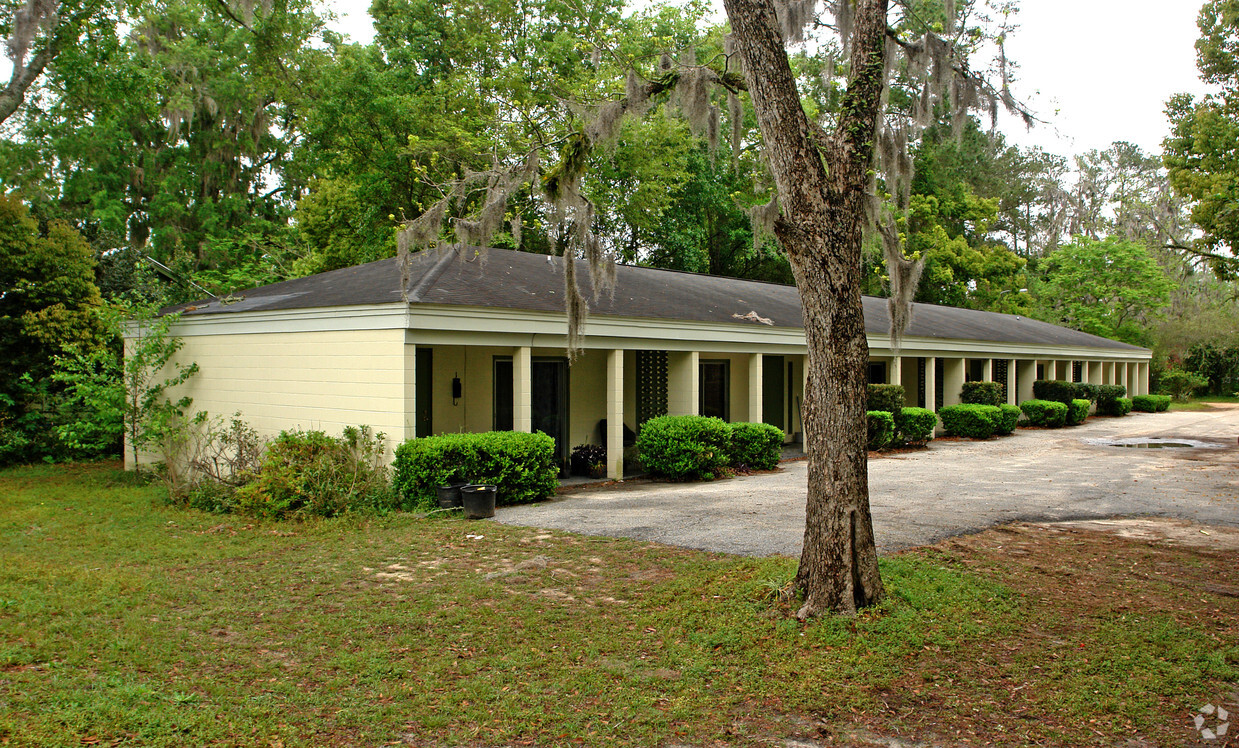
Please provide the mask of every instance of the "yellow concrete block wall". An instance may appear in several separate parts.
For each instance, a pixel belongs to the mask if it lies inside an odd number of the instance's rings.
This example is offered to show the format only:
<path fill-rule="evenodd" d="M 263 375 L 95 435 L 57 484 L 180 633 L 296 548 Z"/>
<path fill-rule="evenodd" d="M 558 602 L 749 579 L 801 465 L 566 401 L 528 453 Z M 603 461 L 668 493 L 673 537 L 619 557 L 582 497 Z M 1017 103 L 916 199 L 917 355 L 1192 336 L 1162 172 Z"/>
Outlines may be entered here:
<path fill-rule="evenodd" d="M 200 372 L 170 394 L 174 399 L 186 394 L 194 399 L 190 410 L 228 419 L 235 413 L 264 436 L 271 437 L 283 430 L 320 430 L 338 436 L 345 427 L 366 425 L 386 435 L 389 452 L 406 437 L 404 329 L 318 332 L 282 332 L 197 336 L 181 332 L 184 344 L 176 360 L 197 363 Z"/>

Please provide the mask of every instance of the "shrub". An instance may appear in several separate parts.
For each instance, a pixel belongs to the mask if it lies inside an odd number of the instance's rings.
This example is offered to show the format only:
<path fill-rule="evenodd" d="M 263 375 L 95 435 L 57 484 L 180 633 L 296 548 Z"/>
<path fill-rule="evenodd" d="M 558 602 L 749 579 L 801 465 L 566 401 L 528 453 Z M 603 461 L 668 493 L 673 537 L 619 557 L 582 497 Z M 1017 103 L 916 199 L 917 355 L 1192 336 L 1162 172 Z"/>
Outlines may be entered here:
<path fill-rule="evenodd" d="M 595 465 L 606 462 L 607 451 L 605 446 L 587 443 L 574 446 L 570 455 L 570 465 L 572 474 L 579 476 L 589 475 Z"/>
<path fill-rule="evenodd" d="M 1083 397 L 1078 384 L 1070 382 L 1051 380 L 1038 380 L 1033 383 L 1034 399 L 1057 402 L 1067 405 L 1074 399 Z"/>
<path fill-rule="evenodd" d="M 1156 408 L 1157 412 L 1163 412 L 1167 411 L 1172 400 L 1171 396 L 1167 395 L 1153 395 L 1156 399 Z"/>
<path fill-rule="evenodd" d="M 897 413 L 905 404 L 905 392 L 903 386 L 890 384 L 868 384 L 867 389 L 867 411 L 884 411 L 890 413 Z"/>
<path fill-rule="evenodd" d="M 1126 387 L 1119 385 L 1095 385 L 1096 389 L 1096 396 L 1094 399 L 1098 405 L 1100 410 L 1105 410 L 1107 406 L 1104 405 L 1109 402 L 1126 396 Z"/>
<path fill-rule="evenodd" d="M 868 436 L 867 446 L 869 450 L 876 451 L 888 446 L 893 440 L 895 433 L 895 418 L 891 412 L 878 410 L 866 412 Z"/>
<path fill-rule="evenodd" d="M 937 414 L 925 408 L 913 407 L 906 407 L 894 414 L 896 432 L 896 439 L 899 443 L 920 444 L 932 440 L 938 421 Z"/>
<path fill-rule="evenodd" d="M 1089 400 L 1091 402 L 1096 402 L 1098 397 L 1101 385 L 1083 382 L 1075 384 L 1077 391 L 1077 398 Z"/>
<path fill-rule="evenodd" d="M 649 420 L 643 425 L 637 439 L 637 445 L 642 464 L 652 473 L 676 480 L 713 479 L 719 471 L 730 463 L 731 430 L 727 423 L 718 418 L 699 416 L 660 416 Z"/>
<path fill-rule="evenodd" d="M 320 431 L 284 431 L 268 445 L 257 476 L 237 489 L 235 499 L 237 511 L 272 518 L 311 516 L 330 517 L 350 511 L 390 508 L 392 495 L 387 482 L 387 471 L 383 464 L 383 434 L 372 434 L 368 426 L 345 428 L 341 437 L 331 437 Z"/>
<path fill-rule="evenodd" d="M 1011 404 L 1004 403 L 997 406 L 999 408 L 1000 414 L 996 422 L 995 433 L 999 435 L 1007 435 L 1012 433 L 1018 424 L 1022 412 L 1019 407 Z"/>
<path fill-rule="evenodd" d="M 945 432 L 949 435 L 978 439 L 986 439 L 992 436 L 995 432 L 1001 412 L 996 405 L 962 404 L 945 407 L 939 411 Z"/>
<path fill-rule="evenodd" d="M 1091 405 L 1090 401 L 1086 399 L 1074 399 L 1068 406 L 1068 410 L 1065 421 L 1065 425 L 1072 426 L 1080 425 L 1087 419 Z"/>
<path fill-rule="evenodd" d="M 541 500 L 551 495 L 558 484 L 559 465 L 556 460 L 554 439 L 545 434 L 508 431 L 494 431 L 482 433 L 461 433 L 417 438 L 406 441 L 395 450 L 393 487 L 405 508 L 431 509 L 436 506 L 435 488 L 455 480 L 497 485 L 496 503 L 514 504 Z"/>
<path fill-rule="evenodd" d="M 1021 410 L 1028 419 L 1030 425 L 1057 428 L 1064 425 L 1068 411 L 1068 405 L 1059 402 L 1036 399 L 1023 401 L 1020 405 Z"/>
<path fill-rule="evenodd" d="M 1151 395 L 1137 395 L 1131 398 L 1132 402 L 1132 410 L 1139 412 L 1145 412 L 1152 413 L 1157 411 L 1157 396 Z"/>
<path fill-rule="evenodd" d="M 961 403 L 999 406 L 1002 396 L 1002 385 L 997 382 L 965 382 L 961 391 Z"/>
<path fill-rule="evenodd" d="M 1160 389 L 1175 400 L 1186 401 L 1196 390 L 1208 387 L 1208 381 L 1206 377 L 1179 368 L 1170 368 L 1161 374 L 1160 381 Z"/>
<path fill-rule="evenodd" d="M 1126 415 L 1132 410 L 1133 404 L 1131 399 L 1124 397 L 1115 398 L 1099 401 L 1098 406 L 1098 412 L 1104 415 L 1113 416 L 1122 416 Z"/>
<path fill-rule="evenodd" d="M 736 467 L 743 466 L 753 469 L 771 470 L 777 467 L 782 451 L 784 432 L 779 428 L 770 424 L 760 423 L 739 422 L 730 424 L 731 434 L 730 448 L 731 464 Z"/>

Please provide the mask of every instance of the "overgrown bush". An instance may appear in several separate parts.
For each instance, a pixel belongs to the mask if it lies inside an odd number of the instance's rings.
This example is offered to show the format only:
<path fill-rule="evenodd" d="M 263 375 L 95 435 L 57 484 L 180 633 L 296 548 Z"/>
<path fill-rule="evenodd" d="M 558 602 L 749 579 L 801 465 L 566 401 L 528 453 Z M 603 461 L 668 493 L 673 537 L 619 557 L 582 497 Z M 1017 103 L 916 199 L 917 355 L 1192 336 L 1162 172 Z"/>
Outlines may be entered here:
<path fill-rule="evenodd" d="M 1131 398 L 1134 411 L 1152 413 L 1157 411 L 1157 400 L 1155 395 L 1137 395 Z"/>
<path fill-rule="evenodd" d="M 1189 399 L 1194 392 L 1208 386 L 1208 381 L 1206 377 L 1178 368 L 1170 368 L 1162 373 L 1160 379 L 1160 387 L 1161 391 L 1176 400 L 1185 401 Z"/>
<path fill-rule="evenodd" d="M 995 432 L 1001 412 L 997 405 L 961 404 L 943 407 L 938 414 L 942 421 L 945 433 L 949 435 L 978 439 L 989 439 Z"/>
<path fill-rule="evenodd" d="M 1054 380 L 1036 380 L 1033 384 L 1034 399 L 1057 402 L 1067 405 L 1073 400 L 1083 398 L 1082 390 L 1077 383 Z"/>
<path fill-rule="evenodd" d="M 383 463 L 384 435 L 374 433 L 366 426 L 345 428 L 341 437 L 329 436 L 321 431 L 283 431 L 268 445 L 256 477 L 238 488 L 235 497 L 236 511 L 271 518 L 285 518 L 315 516 L 328 517 L 355 510 L 383 510 L 392 507 L 394 497 L 388 485 L 386 468 Z"/>
<path fill-rule="evenodd" d="M 896 414 L 905 404 L 905 390 L 901 385 L 889 384 L 868 384 L 867 389 L 867 411 L 883 411 Z"/>
<path fill-rule="evenodd" d="M 545 434 L 508 431 L 494 431 L 482 433 L 457 433 L 411 439 L 397 447 L 393 464 L 393 488 L 403 508 L 427 510 L 437 506 L 435 489 L 456 479 L 497 486 L 496 503 L 509 504 L 537 501 L 552 495 L 558 484 L 559 466 L 556 461 L 554 439 Z"/>
<path fill-rule="evenodd" d="M 746 467 L 751 469 L 770 470 L 776 468 L 780 459 L 785 435 L 781 428 L 764 423 L 738 422 L 730 424 L 731 434 L 730 452 L 731 464 L 737 467 Z"/>
<path fill-rule="evenodd" d="M 570 454 L 570 465 L 572 474 L 579 476 L 588 476 L 596 465 L 601 464 L 605 465 L 607 453 L 606 446 L 586 443 L 574 446 Z"/>
<path fill-rule="evenodd" d="M 1124 397 L 1115 398 L 1099 401 L 1098 406 L 1098 412 L 1103 415 L 1112 416 L 1125 416 L 1133 409 L 1133 403 L 1131 399 Z"/>
<path fill-rule="evenodd" d="M 683 416 L 661 416 L 645 421 L 637 438 L 637 446 L 641 461 L 645 468 L 654 474 L 676 480 L 712 480 L 730 463 L 731 430 L 726 422 L 718 418 L 687 415 Z"/>
<path fill-rule="evenodd" d="M 995 433 L 999 435 L 1008 435 L 1014 432 L 1017 426 L 1022 413 L 1019 407 L 1011 404 L 1003 403 L 997 406 L 1000 412 L 995 427 Z"/>
<path fill-rule="evenodd" d="M 874 451 L 882 449 L 889 445 L 893 440 L 895 435 L 895 417 L 890 411 L 867 411 L 867 425 L 868 437 L 867 446 L 869 450 Z"/>
<path fill-rule="evenodd" d="M 1036 399 L 1023 401 L 1019 407 L 1027 418 L 1030 425 L 1057 428 L 1064 425 L 1068 412 L 1068 406 L 1061 402 Z"/>
<path fill-rule="evenodd" d="M 1068 406 L 1068 410 L 1065 421 L 1065 425 L 1070 426 L 1074 426 L 1082 424 L 1087 419 L 1091 405 L 1090 401 L 1086 399 L 1074 399 Z"/>
<path fill-rule="evenodd" d="M 961 392 L 961 402 L 965 404 L 975 404 L 999 406 L 1003 394 L 1001 382 L 983 382 L 964 382 Z"/>
<path fill-rule="evenodd" d="M 897 442 L 905 444 L 922 444 L 933 439 L 935 429 L 938 423 L 937 414 L 925 408 L 913 407 L 904 407 L 894 414 L 894 418 Z"/>

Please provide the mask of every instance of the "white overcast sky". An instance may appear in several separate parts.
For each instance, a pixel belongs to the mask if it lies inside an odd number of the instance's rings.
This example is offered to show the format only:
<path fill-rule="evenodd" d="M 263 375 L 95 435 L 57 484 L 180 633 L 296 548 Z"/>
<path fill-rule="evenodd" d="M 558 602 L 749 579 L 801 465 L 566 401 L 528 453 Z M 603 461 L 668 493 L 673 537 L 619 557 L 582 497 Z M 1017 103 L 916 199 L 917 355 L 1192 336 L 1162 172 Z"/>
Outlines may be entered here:
<path fill-rule="evenodd" d="M 1104 149 L 1116 140 L 1127 140 L 1152 153 L 1160 153 L 1162 139 L 1169 133 L 1163 106 L 1174 92 L 1204 93 L 1196 73 L 1194 44 L 1198 36 L 1196 21 L 1202 0 L 1024 0 L 1017 18 L 1020 28 L 1007 42 L 1008 56 L 1021 65 L 1016 91 L 1045 123 L 1029 131 L 1008 117 L 999 122 L 1010 141 L 1025 146 L 1039 146 L 1052 153 L 1073 155 L 1092 149 Z M 360 43 L 373 37 L 365 2 L 355 0 L 327 0 L 340 18 L 335 27 Z"/>
<path fill-rule="evenodd" d="M 1107 147 L 1112 141 L 1127 140 L 1157 154 L 1168 129 L 1164 108 L 1166 100 L 1175 92 L 1204 93 L 1195 66 L 1196 19 L 1203 0 L 1025 0 L 1018 15 L 1019 29 L 1007 42 L 1008 55 L 1022 66 L 1016 94 L 1029 101 L 1037 115 L 1046 122 L 1029 132 L 1012 120 L 1001 125 L 1012 142 L 1066 155 Z M 324 0 L 339 17 L 334 26 L 355 41 L 366 42 L 373 37 L 366 0 Z M 10 68 L 8 60 L 0 56 L 0 78 L 7 82 Z"/>

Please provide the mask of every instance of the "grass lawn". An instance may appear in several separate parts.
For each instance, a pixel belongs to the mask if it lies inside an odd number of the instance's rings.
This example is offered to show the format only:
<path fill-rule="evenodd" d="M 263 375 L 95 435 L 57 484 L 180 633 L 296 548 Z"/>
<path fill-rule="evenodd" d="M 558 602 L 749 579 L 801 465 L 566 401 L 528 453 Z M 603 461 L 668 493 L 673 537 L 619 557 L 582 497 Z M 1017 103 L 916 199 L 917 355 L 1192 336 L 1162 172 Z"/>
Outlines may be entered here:
<path fill-rule="evenodd" d="M 1211 409 L 1211 403 L 1239 403 L 1239 396 L 1224 396 L 1211 395 L 1194 398 L 1186 402 L 1172 402 L 1168 410 L 1176 411 L 1180 410 L 1195 411 L 1207 410 Z"/>
<path fill-rule="evenodd" d="M 112 465 L 19 468 L 0 472 L 0 745 L 144 745 L 696 746 L 766 745 L 792 737 L 828 745 L 868 745 L 890 735 L 962 745 L 1184 745 L 1198 741 L 1191 717 L 1203 702 L 1235 699 L 1239 676 L 1238 554 L 1032 527 L 998 530 L 883 559 L 888 601 L 856 617 L 801 624 L 777 596 L 794 571 L 793 560 L 736 558 L 638 543 L 448 519 L 403 516 L 275 525 L 160 507 L 160 488 L 137 486 Z"/>

